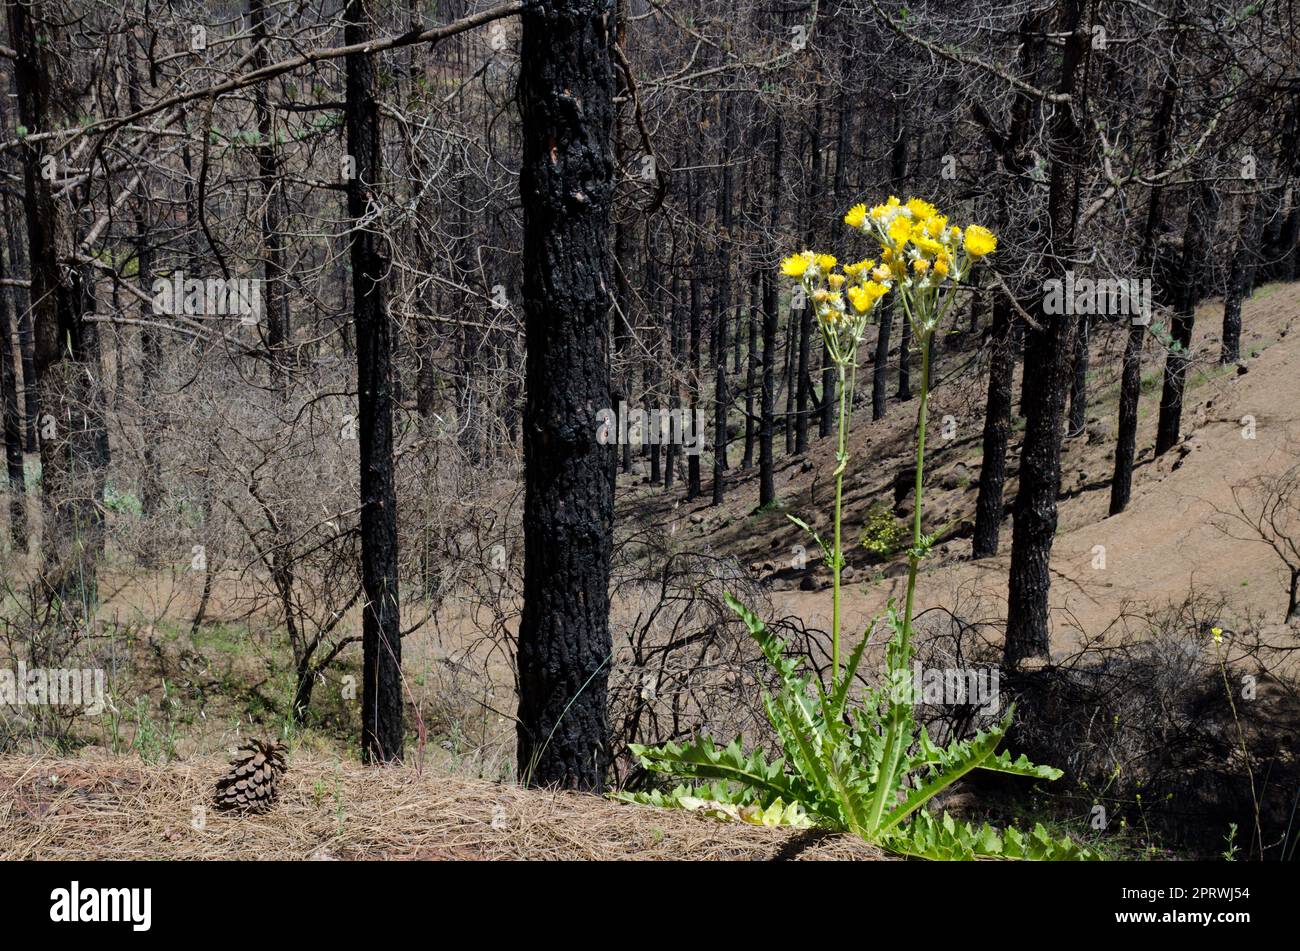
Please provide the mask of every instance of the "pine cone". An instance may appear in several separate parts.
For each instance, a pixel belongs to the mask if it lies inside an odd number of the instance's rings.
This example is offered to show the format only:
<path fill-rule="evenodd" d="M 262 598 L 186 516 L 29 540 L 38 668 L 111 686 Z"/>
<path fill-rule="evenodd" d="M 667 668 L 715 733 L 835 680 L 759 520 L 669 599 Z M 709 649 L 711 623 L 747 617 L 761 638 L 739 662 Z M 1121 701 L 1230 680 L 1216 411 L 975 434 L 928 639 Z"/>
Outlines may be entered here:
<path fill-rule="evenodd" d="M 280 743 L 251 739 L 239 747 L 239 752 L 231 762 L 231 769 L 217 781 L 214 799 L 216 808 L 247 813 L 261 813 L 269 809 L 276 797 L 278 777 L 288 769 L 285 759 L 286 748 Z"/>

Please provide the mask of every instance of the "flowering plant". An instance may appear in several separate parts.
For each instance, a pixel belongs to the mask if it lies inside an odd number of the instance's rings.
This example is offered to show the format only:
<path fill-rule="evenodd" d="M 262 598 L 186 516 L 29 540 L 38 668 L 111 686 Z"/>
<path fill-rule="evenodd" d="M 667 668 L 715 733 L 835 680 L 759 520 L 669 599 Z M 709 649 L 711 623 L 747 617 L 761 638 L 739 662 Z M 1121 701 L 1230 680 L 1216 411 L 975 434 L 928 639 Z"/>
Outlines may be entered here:
<path fill-rule="evenodd" d="M 829 687 L 816 671 L 806 669 L 748 608 L 728 595 L 728 604 L 741 617 L 779 679 L 779 690 L 765 697 L 766 712 L 780 742 L 783 756 L 770 762 L 760 749 L 746 755 L 738 739 L 721 748 L 706 737 L 684 745 L 630 746 L 645 769 L 695 782 L 664 792 L 618 794 L 626 800 L 693 809 L 765 824 L 815 825 L 852 832 L 893 852 L 939 859 L 993 856 L 1038 859 L 1091 858 L 1095 855 L 1067 838 L 1054 838 L 1040 824 L 1030 833 L 973 826 L 944 814 L 938 819 L 924 808 L 935 795 L 976 768 L 1042 779 L 1058 779 L 1061 771 L 996 752 L 1014 713 L 971 738 L 939 747 L 916 720 L 910 667 L 914 598 L 919 565 L 933 541 L 922 533 L 924 453 L 929 391 L 929 343 L 971 269 L 996 248 L 996 236 L 978 224 L 959 229 L 927 202 L 913 198 L 904 203 L 893 197 L 872 209 L 857 204 L 845 215 L 845 223 L 879 243 L 879 257 L 840 266 L 835 256 L 805 250 L 781 261 L 781 273 L 798 282 L 811 303 L 840 383 L 833 540 L 829 545 L 814 533 L 833 575 L 832 661 Z M 906 599 L 901 616 L 891 600 L 885 616 L 893 635 L 886 646 L 883 685 L 863 689 L 860 701 L 850 706 L 850 692 L 869 639 L 863 635 L 844 664 L 841 660 L 842 487 L 848 463 L 847 437 L 859 344 L 873 312 L 891 293 L 911 326 L 923 359 L 917 421 L 915 494 Z"/>

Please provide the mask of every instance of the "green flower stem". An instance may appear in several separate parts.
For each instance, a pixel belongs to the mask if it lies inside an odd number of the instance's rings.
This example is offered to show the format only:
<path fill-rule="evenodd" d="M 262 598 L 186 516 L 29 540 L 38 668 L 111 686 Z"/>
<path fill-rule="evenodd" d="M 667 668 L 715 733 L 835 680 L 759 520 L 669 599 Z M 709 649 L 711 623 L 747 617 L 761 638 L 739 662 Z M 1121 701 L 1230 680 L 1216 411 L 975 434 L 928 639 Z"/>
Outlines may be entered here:
<path fill-rule="evenodd" d="M 838 362 L 837 366 L 840 395 L 835 492 L 834 533 L 832 558 L 833 592 L 831 689 L 833 693 L 838 684 L 840 669 L 842 533 L 841 528 L 843 478 L 847 463 L 847 434 L 851 403 L 848 399 L 846 383 L 846 370 L 844 362 Z"/>
<path fill-rule="evenodd" d="M 920 393 L 917 420 L 917 438 L 913 525 L 913 546 L 909 556 L 909 572 L 903 624 L 902 644 L 905 658 L 910 647 L 911 625 L 913 615 L 915 588 L 919 565 L 922 534 L 922 509 L 924 458 L 929 389 L 930 340 L 934 331 L 918 336 L 922 357 Z"/>
<path fill-rule="evenodd" d="M 899 663 L 905 665 L 909 656 L 914 597 L 920 558 L 924 451 L 929 389 L 929 348 L 930 332 L 915 334 L 922 351 L 922 373 L 917 427 L 916 477 L 914 489 L 913 544 L 909 557 L 909 572 L 900 648 L 901 656 Z M 903 737 L 908 734 L 907 723 L 910 717 L 910 701 L 895 699 L 890 703 L 883 755 L 867 818 L 867 829 L 872 836 L 879 830 L 886 811 L 898 786 L 898 772 L 904 751 Z"/>

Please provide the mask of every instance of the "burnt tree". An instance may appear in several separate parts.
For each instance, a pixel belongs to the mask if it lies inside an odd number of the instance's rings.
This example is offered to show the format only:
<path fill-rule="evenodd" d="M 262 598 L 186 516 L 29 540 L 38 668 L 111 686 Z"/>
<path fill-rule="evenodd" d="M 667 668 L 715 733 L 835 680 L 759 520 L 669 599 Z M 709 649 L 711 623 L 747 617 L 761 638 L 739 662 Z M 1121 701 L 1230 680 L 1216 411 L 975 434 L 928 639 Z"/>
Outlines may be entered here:
<path fill-rule="evenodd" d="M 382 177 L 382 157 L 374 62 L 370 54 L 357 53 L 346 57 L 346 131 L 349 154 L 355 163 L 347 187 L 353 303 L 357 361 L 361 568 L 364 599 L 363 621 L 362 754 L 369 763 L 399 760 L 403 753 L 403 724 L 400 623 L 398 583 L 397 507 L 394 482 L 392 409 L 393 405 L 392 328 L 384 282 L 388 267 L 385 238 L 375 227 L 381 208 L 374 191 Z M 345 42 L 350 45 L 365 43 L 373 33 L 367 0 L 349 0 L 345 10 Z"/>
<path fill-rule="evenodd" d="M 527 352 L 524 421 L 524 599 L 518 637 L 518 766 L 521 777 L 532 784 L 596 790 L 603 788 L 609 752 L 609 725 L 606 701 L 611 641 L 608 625 L 614 486 L 610 448 L 598 444 L 596 414 L 609 404 L 610 223 L 614 176 L 610 142 L 613 115 L 608 0 L 543 0 L 523 12 L 518 91 L 523 144 L 520 188 L 523 210 L 524 313 Z"/>
<path fill-rule="evenodd" d="M 1181 439 L 1181 420 L 1187 369 L 1190 361 L 1190 348 L 1201 283 L 1199 272 L 1204 263 L 1212 225 L 1217 209 L 1212 185 L 1202 184 L 1189 205 L 1178 272 L 1180 276 L 1176 293 L 1170 341 L 1165 363 L 1154 453 L 1159 456 L 1173 448 Z"/>
<path fill-rule="evenodd" d="M 1037 306 L 1039 327 L 1026 330 L 1025 377 L 1029 381 L 1025 389 L 1026 430 L 1021 449 L 1019 484 L 1013 511 L 1013 531 L 1008 597 L 1008 622 L 1005 648 L 1007 664 L 1014 666 L 1031 657 L 1046 658 L 1049 654 L 1048 600 L 1051 580 L 1050 556 L 1056 530 L 1063 414 L 1069 382 L 1074 326 L 1068 315 L 1046 316 L 1040 300 Z M 1086 74 L 1080 77 L 1081 67 L 1087 62 L 1091 32 L 1088 0 L 1065 0 L 1059 30 L 1065 37 L 1056 92 L 1068 100 L 1058 103 L 1050 126 L 1047 258 L 1049 277 L 1062 281 L 1073 259 L 1080 200 L 1080 175 L 1085 139 Z"/>

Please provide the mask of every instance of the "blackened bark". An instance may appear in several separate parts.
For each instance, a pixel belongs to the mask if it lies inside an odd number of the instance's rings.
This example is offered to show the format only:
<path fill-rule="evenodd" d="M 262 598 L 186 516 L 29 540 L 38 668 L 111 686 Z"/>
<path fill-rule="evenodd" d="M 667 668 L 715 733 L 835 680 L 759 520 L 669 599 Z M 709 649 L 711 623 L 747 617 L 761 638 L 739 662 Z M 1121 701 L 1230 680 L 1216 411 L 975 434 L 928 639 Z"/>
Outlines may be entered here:
<path fill-rule="evenodd" d="M 786 330 L 784 374 L 785 394 L 783 422 L 783 428 L 785 439 L 785 450 L 787 455 L 793 454 L 795 446 L 795 396 L 797 381 L 795 376 L 798 347 L 799 328 L 801 321 L 802 310 L 791 307 Z"/>
<path fill-rule="evenodd" d="M 883 419 L 887 411 L 887 384 L 891 333 L 894 307 L 883 307 L 878 309 L 878 330 L 873 369 L 872 412 L 873 421 Z M 893 98 L 890 163 L 890 180 L 896 187 L 901 184 L 907 173 L 907 156 L 908 134 L 901 95 L 896 92 Z M 910 392 L 905 397 L 904 392 L 908 390 L 906 348 L 910 330 L 904 317 L 901 338 L 899 365 L 899 399 L 910 399 Z"/>
<path fill-rule="evenodd" d="M 609 448 L 598 444 L 596 414 L 610 399 L 608 319 L 610 275 L 610 219 L 614 174 L 609 147 L 613 116 L 608 0 L 544 0 L 524 11 L 518 81 L 524 152 L 520 182 L 524 221 L 523 253 L 526 343 L 524 600 L 518 638 L 519 703 L 518 760 L 520 776 L 531 784 L 601 790 L 610 753 L 606 700 L 611 641 L 608 625 L 613 493 Z"/>
<path fill-rule="evenodd" d="M 1115 466 L 1111 487 L 1109 516 L 1123 512 L 1131 498 L 1132 472 L 1135 458 L 1138 405 L 1141 389 L 1141 353 L 1147 330 L 1143 324 L 1131 323 L 1128 331 L 1122 364 Z"/>
<path fill-rule="evenodd" d="M 851 96 L 841 96 L 838 101 L 835 155 L 835 169 L 833 183 L 834 207 L 838 210 L 847 206 L 847 167 L 850 149 L 851 131 L 855 125 L 853 111 L 857 99 Z M 837 370 L 830 356 L 829 350 L 823 341 L 821 362 L 822 370 L 822 397 L 819 421 L 819 437 L 828 437 L 834 432 L 837 401 Z M 843 75 L 852 75 L 854 57 L 849 43 L 842 59 Z"/>
<path fill-rule="evenodd" d="M 690 281 L 689 350 L 690 365 L 688 375 L 689 405 L 689 422 L 683 426 L 683 432 L 689 425 L 693 446 L 698 446 L 703 434 L 696 429 L 701 392 L 701 326 L 703 271 L 698 242 L 697 242 Z M 701 470 L 699 453 L 692 450 L 687 456 L 687 500 L 695 500 L 701 493 Z"/>
<path fill-rule="evenodd" d="M 49 424 L 39 426 L 43 520 L 42 582 L 47 593 L 75 613 L 90 614 L 97 602 L 97 557 L 102 548 L 103 467 L 107 460 L 107 437 L 97 403 L 98 341 L 94 325 L 80 319 L 92 302 L 79 269 L 64 267 L 62 251 L 72 246 L 66 219 L 56 204 L 48 181 L 40 172 L 43 145 L 26 140 L 21 148 L 27 232 L 33 338 L 33 375 L 24 382 L 35 381 Z M 37 23 L 45 23 L 40 4 L 8 4 L 11 41 L 15 47 L 14 78 L 19 120 L 33 136 L 56 127 L 60 120 L 52 96 L 54 52 L 50 34 L 38 35 Z"/>
<path fill-rule="evenodd" d="M 1253 254 L 1252 245 L 1256 231 L 1254 219 L 1257 203 L 1251 199 L 1245 199 L 1243 203 L 1225 291 L 1220 360 L 1221 365 L 1235 362 L 1240 359 L 1241 307 L 1249 285 Z"/>
<path fill-rule="evenodd" d="M 912 397 L 910 386 L 910 359 L 911 337 L 911 325 L 906 316 L 900 312 L 900 319 L 901 329 L 898 354 L 898 379 L 897 398 L 904 402 L 909 401 Z"/>
<path fill-rule="evenodd" d="M 264 340 L 275 367 L 286 363 L 288 355 L 284 351 L 290 336 L 290 319 L 288 305 L 286 258 L 286 241 L 281 224 L 282 184 L 279 179 L 279 157 L 275 146 L 273 117 L 268 98 L 267 83 L 258 83 L 253 88 L 253 98 L 258 130 L 258 144 L 253 150 L 258 169 L 258 179 L 262 197 L 261 222 L 265 257 L 263 272 L 264 279 L 263 312 L 265 319 Z M 252 39 L 255 46 L 251 59 L 252 69 L 263 69 L 269 62 L 265 0 L 248 0 L 249 19 Z M 275 375 L 278 381 L 281 375 L 277 369 Z"/>
<path fill-rule="evenodd" d="M 142 446 L 143 465 L 140 480 L 141 514 L 147 520 L 155 519 L 162 507 L 163 488 L 159 447 L 167 440 L 164 431 L 166 420 L 155 393 L 163 371 L 162 343 L 159 330 L 150 325 L 149 305 L 142 303 L 141 312 L 144 323 L 140 330 L 141 352 L 140 401 L 144 431 L 148 434 Z M 150 294 L 154 277 L 153 246 L 150 238 L 148 215 L 144 202 L 138 202 L 133 210 L 138 284 L 146 295 Z M 127 56 L 128 100 L 133 112 L 143 107 L 134 57 Z M 141 563 L 154 568 L 158 564 L 157 535 L 147 529 L 141 540 Z M 123 367 L 119 357 L 118 370 Z"/>
<path fill-rule="evenodd" d="M 797 396 L 794 453 L 799 454 L 806 452 L 808 447 L 810 414 L 809 403 L 811 392 L 810 370 L 811 344 L 814 331 L 812 306 L 810 301 L 807 306 L 801 309 L 798 331 L 798 355 L 796 373 Z"/>
<path fill-rule="evenodd" d="M 1300 204 L 1297 200 L 1297 188 L 1295 184 L 1300 178 L 1300 91 L 1293 88 L 1291 94 L 1291 106 L 1287 121 L 1284 125 L 1280 152 L 1283 157 L 1292 192 L 1291 206 L 1284 220 L 1279 223 L 1276 274 L 1278 280 L 1293 281 L 1300 275 Z"/>
<path fill-rule="evenodd" d="M 1285 619 L 1287 623 L 1300 619 L 1300 567 L 1292 567 L 1290 571 L 1289 586 L 1289 602 Z"/>
<path fill-rule="evenodd" d="M 683 318 L 681 300 L 680 274 L 674 258 L 670 313 L 669 409 L 675 414 L 680 407 L 680 392 L 678 381 L 681 362 Z M 670 439 L 665 449 L 664 484 L 665 491 L 671 489 L 675 483 L 681 449 L 678 439 Z"/>
<path fill-rule="evenodd" d="M 388 268 L 385 237 L 363 222 L 378 217 L 380 201 L 375 190 L 383 175 L 374 59 L 368 54 L 353 54 L 346 58 L 346 128 L 349 153 L 355 161 L 355 175 L 348 181 L 348 214 L 351 221 L 350 248 L 357 365 L 361 561 L 365 603 L 363 613 L 362 754 L 367 762 L 382 763 L 402 759 L 404 741 L 398 575 L 397 506 L 394 481 L 392 410 L 393 402 L 392 329 L 384 281 Z M 368 0 L 349 0 L 345 9 L 345 44 L 365 43 L 374 34 Z"/>
<path fill-rule="evenodd" d="M 27 296 L 14 287 L 11 301 L 17 314 L 18 348 L 18 359 L 15 365 L 22 368 L 22 402 L 25 452 L 38 452 L 37 425 L 39 413 L 39 389 L 36 382 L 32 312 L 26 301 Z M 18 234 L 19 228 L 5 228 L 5 242 L 10 270 L 15 275 L 26 272 L 27 264 L 25 250 Z M 12 222 L 16 220 L 7 190 L 0 198 L 0 207 L 5 221 Z M 0 128 L 11 128 L 7 108 L 7 95 L 0 95 Z M 8 172 L 8 162 L 3 166 Z"/>
<path fill-rule="evenodd" d="M 1074 343 L 1072 362 L 1073 371 L 1071 384 L 1067 435 L 1072 438 L 1083 435 L 1086 425 L 1087 397 L 1087 379 L 1089 368 L 1089 353 L 1090 323 L 1088 315 L 1081 315 L 1077 321 Z"/>
<path fill-rule="evenodd" d="M 148 434 L 143 447 L 143 470 L 141 474 L 141 514 L 148 519 L 155 518 L 161 509 L 164 491 L 159 446 L 165 439 L 166 416 L 161 412 L 155 392 L 163 371 L 163 354 L 160 333 L 154 326 L 141 327 L 141 399 L 144 425 Z M 153 282 L 153 251 L 144 209 L 136 208 L 136 240 L 139 284 L 147 293 Z M 152 533 L 146 533 L 152 536 L 144 541 L 143 560 L 146 565 L 156 565 L 158 556 Z"/>
<path fill-rule="evenodd" d="M 990 333 L 990 358 L 988 391 L 983 438 L 983 450 L 976 509 L 972 554 L 975 559 L 996 555 L 999 545 L 999 532 L 1003 514 L 1003 502 L 1006 468 L 1006 454 L 1011 426 L 1012 384 L 1015 361 L 1015 350 L 1011 316 L 1011 303 L 1003 296 L 999 296 L 993 305 L 993 321 Z"/>
<path fill-rule="evenodd" d="M 730 290 L 731 286 L 730 234 L 732 226 L 732 194 L 733 180 L 730 155 L 734 148 L 735 127 L 731 103 L 729 98 L 724 110 L 724 138 L 728 153 L 722 160 L 718 201 L 718 217 L 721 227 L 722 237 L 718 244 L 714 283 L 715 332 L 710 351 L 715 367 L 714 398 L 713 472 L 712 504 L 721 506 L 725 497 L 725 471 L 727 467 L 727 429 L 728 413 L 726 371 L 728 313 L 731 308 Z"/>
<path fill-rule="evenodd" d="M 763 284 L 761 273 L 756 271 L 753 276 L 751 284 L 747 324 L 747 349 L 745 395 L 745 440 L 741 468 L 747 469 L 753 466 L 757 431 L 755 408 L 755 396 L 757 389 L 759 314 L 762 300 Z"/>
<path fill-rule="evenodd" d="M 775 364 L 777 340 L 779 325 L 777 288 L 773 276 L 765 271 L 762 277 L 764 295 L 762 341 L 762 361 L 759 442 L 759 460 L 760 478 L 759 507 L 765 506 L 775 501 L 774 474 L 774 460 Z"/>
<path fill-rule="evenodd" d="M 3 429 L 9 497 L 9 527 L 13 550 L 20 552 L 26 551 L 27 541 L 24 457 L 22 418 L 18 397 L 16 363 L 13 341 L 14 324 L 10 288 L 0 286 L 0 399 L 2 399 Z M 0 277 L 9 275 L 4 249 L 0 246 Z"/>
<path fill-rule="evenodd" d="M 629 226 L 623 222 L 617 222 L 615 226 L 614 247 L 615 306 L 613 310 L 613 344 L 617 374 L 612 376 L 611 408 L 618 410 L 626 402 L 631 404 L 631 370 L 627 358 L 629 342 L 631 338 L 630 321 L 632 298 L 631 288 L 627 273 L 632 264 L 630 251 Z M 631 468 L 631 440 L 624 440 L 619 449 L 619 468 L 626 474 Z"/>
<path fill-rule="evenodd" d="M 795 369 L 796 397 L 796 410 L 794 452 L 800 454 L 807 452 L 811 417 L 809 406 L 812 396 L 811 369 L 811 351 L 814 328 L 813 304 L 809 300 L 801 312 L 798 333 L 798 361 Z M 805 246 L 811 246 L 819 221 L 819 202 L 822 186 L 822 140 L 821 131 L 823 107 L 822 100 L 823 93 L 819 92 L 808 129 L 810 164 L 805 202 Z"/>
<path fill-rule="evenodd" d="M 1204 263 L 1212 220 L 1214 196 L 1211 187 L 1203 185 L 1189 207 L 1179 270 L 1180 277 L 1171 330 L 1172 343 L 1166 356 L 1154 454 L 1159 456 L 1173 448 L 1180 440 L 1181 420 L 1186 374 L 1190 358 L 1190 346 L 1194 328 L 1195 310 L 1200 291 L 1199 273 Z"/>
<path fill-rule="evenodd" d="M 775 501 L 773 444 L 774 436 L 776 343 L 779 330 L 779 296 L 774 277 L 768 268 L 762 271 L 763 292 L 762 365 L 760 411 L 759 460 L 760 476 L 759 507 L 765 506 Z M 783 198 L 783 126 L 781 117 L 777 116 L 774 122 L 768 214 L 769 234 L 775 238 L 779 231 L 780 209 Z"/>
<path fill-rule="evenodd" d="M 1244 288 L 1246 281 L 1244 256 L 1239 248 L 1233 255 L 1225 291 L 1222 333 L 1222 342 L 1219 363 L 1226 364 L 1235 362 L 1240 359 L 1241 310 Z"/>
<path fill-rule="evenodd" d="M 1040 297 L 1036 315 L 1041 329 L 1026 329 L 1025 373 L 1029 379 L 1024 406 L 1027 420 L 1021 451 L 1018 490 L 1014 505 L 1013 531 L 1008 598 L 1008 622 L 1005 651 L 1007 663 L 1014 667 L 1029 657 L 1049 657 L 1048 599 L 1050 588 L 1050 556 L 1056 530 L 1063 414 L 1068 381 L 1074 327 L 1069 315 L 1044 315 Z M 1080 197 L 1079 176 L 1083 158 L 1086 81 L 1079 87 L 1078 74 L 1090 44 L 1089 0 L 1065 0 L 1060 33 L 1066 34 L 1057 91 L 1073 101 L 1057 104 L 1049 132 L 1049 172 L 1047 261 L 1049 276 L 1061 280 L 1072 262 Z"/>
<path fill-rule="evenodd" d="M 1134 322 L 1129 327 L 1122 365 L 1114 472 L 1112 478 L 1109 515 L 1123 512 L 1131 498 L 1133 468 L 1135 460 L 1139 405 L 1141 393 L 1141 354 L 1147 331 L 1146 325 Z M 1155 119 L 1153 158 L 1156 168 L 1162 170 L 1168 160 L 1173 136 L 1178 89 L 1178 68 L 1185 34 L 1180 32 L 1174 41 L 1169 67 Z M 1163 220 L 1164 202 L 1163 184 L 1152 184 L 1138 260 L 1139 272 L 1145 274 L 1152 270 L 1157 236 Z M 1163 298 L 1163 290 L 1153 281 L 1152 300 Z"/>
<path fill-rule="evenodd" d="M 887 375 L 891 330 L 893 319 L 893 306 L 878 307 L 877 319 L 878 333 L 874 355 L 872 401 L 872 420 L 879 420 L 885 417 L 887 409 Z"/>
<path fill-rule="evenodd" d="M 662 377 L 662 365 L 665 358 L 662 332 L 654 332 L 651 356 L 644 362 L 645 388 L 654 408 L 663 407 L 663 393 L 660 385 Z M 663 290 L 658 274 L 657 241 L 653 226 L 648 226 L 645 281 L 646 292 L 650 300 L 650 314 L 655 315 L 662 314 Z M 646 449 L 649 456 L 649 484 L 658 485 L 662 477 L 661 466 L 661 445 L 657 434 L 647 433 Z"/>

